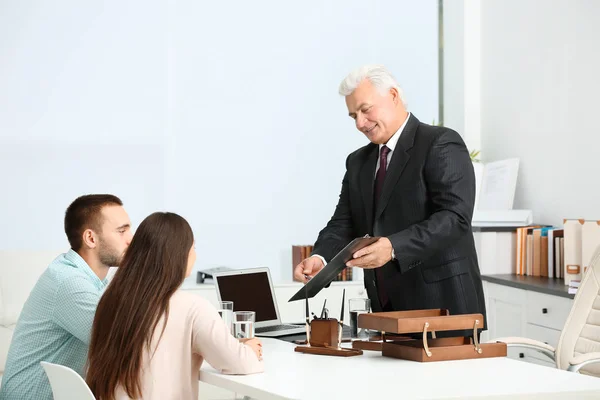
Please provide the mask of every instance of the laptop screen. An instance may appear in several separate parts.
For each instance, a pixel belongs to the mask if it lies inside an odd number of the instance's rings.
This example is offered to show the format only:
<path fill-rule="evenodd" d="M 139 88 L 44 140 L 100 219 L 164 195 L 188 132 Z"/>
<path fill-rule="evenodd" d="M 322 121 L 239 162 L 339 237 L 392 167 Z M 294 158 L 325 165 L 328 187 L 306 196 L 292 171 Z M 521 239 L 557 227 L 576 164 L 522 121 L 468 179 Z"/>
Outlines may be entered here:
<path fill-rule="evenodd" d="M 277 320 L 277 315 L 274 304 L 274 299 L 268 277 L 267 272 L 257 272 L 253 273 L 217 276 L 219 289 L 221 300 L 226 301 L 233 301 L 234 311 L 256 311 L 256 322 L 271 321 Z"/>

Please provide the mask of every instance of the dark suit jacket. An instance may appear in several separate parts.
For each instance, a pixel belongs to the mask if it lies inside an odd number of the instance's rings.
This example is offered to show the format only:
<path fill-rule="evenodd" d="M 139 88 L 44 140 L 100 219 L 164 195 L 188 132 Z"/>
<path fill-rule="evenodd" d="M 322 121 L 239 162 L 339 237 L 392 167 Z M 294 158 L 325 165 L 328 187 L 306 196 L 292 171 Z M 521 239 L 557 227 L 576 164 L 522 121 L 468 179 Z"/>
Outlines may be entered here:
<path fill-rule="evenodd" d="M 313 254 L 318 254 L 329 260 L 354 238 L 367 234 L 389 238 L 393 246 L 396 258 L 383 266 L 384 284 L 393 310 L 445 308 L 452 314 L 482 313 L 485 318 L 485 306 L 481 279 L 471 227 L 475 196 L 475 175 L 468 151 L 460 135 L 451 129 L 424 124 L 411 114 L 392 154 L 377 210 L 373 210 L 373 196 L 375 173 L 379 150 L 378 145 L 371 143 L 359 149 L 348 156 L 338 204 L 330 221 L 320 233 L 314 247 Z M 381 311 L 374 270 L 365 269 L 364 282 L 374 311 Z"/>

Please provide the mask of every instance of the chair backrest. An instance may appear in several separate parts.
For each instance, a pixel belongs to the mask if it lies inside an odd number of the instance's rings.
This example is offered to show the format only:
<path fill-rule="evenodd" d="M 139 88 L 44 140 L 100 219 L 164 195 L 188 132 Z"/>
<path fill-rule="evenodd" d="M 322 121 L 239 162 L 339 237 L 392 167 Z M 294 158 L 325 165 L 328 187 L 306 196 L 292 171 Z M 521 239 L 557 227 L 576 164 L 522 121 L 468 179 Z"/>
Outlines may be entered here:
<path fill-rule="evenodd" d="M 18 251 L 0 250 L 0 324 L 7 327 L 16 323 L 23 306 L 42 273 L 47 269 L 48 265 L 60 255 L 61 251 L 30 251 L 26 250 Z"/>
<path fill-rule="evenodd" d="M 4 372 L 5 365 L 14 329 L 24 304 L 40 276 L 55 258 L 64 251 L 22 250 L 0 250 L 0 375 Z"/>
<path fill-rule="evenodd" d="M 569 368 L 569 362 L 573 357 L 583 354 L 600 351 L 600 246 L 595 252 L 577 291 L 572 308 L 561 334 L 556 351 L 556 363 L 558 368 L 563 370 Z M 592 364 L 579 370 L 581 373 L 600 377 L 600 364 Z"/>
<path fill-rule="evenodd" d="M 40 362 L 45 371 L 50 383 L 53 394 L 54 400 L 96 400 L 93 394 L 82 377 L 73 370 L 67 367 L 60 365 L 44 362 Z"/>

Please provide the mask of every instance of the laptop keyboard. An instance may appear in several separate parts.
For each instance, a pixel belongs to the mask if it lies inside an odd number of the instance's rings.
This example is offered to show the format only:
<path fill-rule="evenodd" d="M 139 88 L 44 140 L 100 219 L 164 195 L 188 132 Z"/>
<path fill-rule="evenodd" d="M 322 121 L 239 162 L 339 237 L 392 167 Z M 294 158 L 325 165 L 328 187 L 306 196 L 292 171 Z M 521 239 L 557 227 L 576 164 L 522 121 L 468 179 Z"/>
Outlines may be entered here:
<path fill-rule="evenodd" d="M 301 328 L 301 326 L 295 325 L 288 325 L 282 324 L 284 325 L 277 325 L 265 327 L 259 327 L 255 328 L 255 333 L 260 333 L 276 331 L 280 331 L 292 329 Z"/>

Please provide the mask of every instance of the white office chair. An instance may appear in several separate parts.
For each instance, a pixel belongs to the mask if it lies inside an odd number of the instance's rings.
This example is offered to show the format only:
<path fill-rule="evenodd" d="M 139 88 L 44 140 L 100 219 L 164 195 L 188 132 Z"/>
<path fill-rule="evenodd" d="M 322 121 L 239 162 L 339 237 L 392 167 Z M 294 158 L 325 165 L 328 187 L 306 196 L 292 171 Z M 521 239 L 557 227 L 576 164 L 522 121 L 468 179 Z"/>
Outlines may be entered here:
<path fill-rule="evenodd" d="M 61 365 L 45 362 L 41 362 L 42 367 L 43 367 L 50 382 L 54 398 L 54 400 L 96 400 L 93 394 L 82 377 L 72 369 Z"/>
<path fill-rule="evenodd" d="M 527 338 L 513 337 L 500 338 L 490 341 L 507 343 L 508 347 L 518 347 L 531 349 L 541 352 L 553 360 L 556 364 L 557 368 L 600 377 L 600 246 L 595 252 L 575 296 L 573 305 L 570 313 L 562 330 L 556 349 L 545 343 Z"/>

